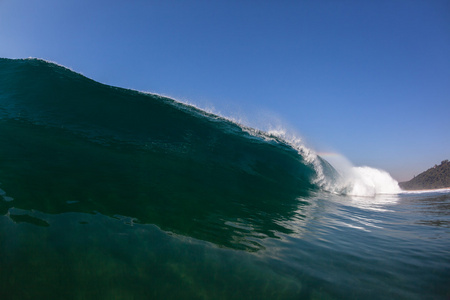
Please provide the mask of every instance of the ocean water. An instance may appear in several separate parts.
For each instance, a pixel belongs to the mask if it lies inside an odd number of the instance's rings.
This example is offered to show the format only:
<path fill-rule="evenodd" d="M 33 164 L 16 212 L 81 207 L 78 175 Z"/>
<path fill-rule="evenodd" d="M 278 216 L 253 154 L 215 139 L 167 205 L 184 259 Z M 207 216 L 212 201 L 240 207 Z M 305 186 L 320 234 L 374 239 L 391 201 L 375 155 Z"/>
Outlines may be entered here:
<path fill-rule="evenodd" d="M 268 133 L 240 125 L 226 119 L 165 97 L 103 85 L 63 67 L 38 59 L 11 60 L 0 58 L 0 299 L 450 299 L 450 190 L 403 192 L 386 172 L 371 168 L 329 163 L 295 139 L 279 133 Z"/>

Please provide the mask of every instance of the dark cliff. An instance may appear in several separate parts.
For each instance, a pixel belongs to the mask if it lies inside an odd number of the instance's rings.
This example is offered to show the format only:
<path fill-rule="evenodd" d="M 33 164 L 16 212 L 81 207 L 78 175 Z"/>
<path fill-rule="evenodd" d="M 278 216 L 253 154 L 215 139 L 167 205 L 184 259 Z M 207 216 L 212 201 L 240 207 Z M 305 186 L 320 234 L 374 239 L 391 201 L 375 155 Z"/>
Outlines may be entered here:
<path fill-rule="evenodd" d="M 400 182 L 399 184 L 402 189 L 407 190 L 437 189 L 442 188 L 450 188 L 450 162 L 447 160 L 443 160 L 440 165 L 436 165 L 426 171 L 419 174 L 409 181 L 405 182 Z"/>

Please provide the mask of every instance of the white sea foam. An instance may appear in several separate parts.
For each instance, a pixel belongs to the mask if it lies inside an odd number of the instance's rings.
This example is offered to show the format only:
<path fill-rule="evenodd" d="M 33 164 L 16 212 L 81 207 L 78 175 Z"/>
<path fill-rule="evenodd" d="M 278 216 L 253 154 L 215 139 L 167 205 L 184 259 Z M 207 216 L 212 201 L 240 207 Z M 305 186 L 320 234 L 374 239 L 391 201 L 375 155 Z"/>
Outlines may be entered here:
<path fill-rule="evenodd" d="M 385 171 L 369 167 L 353 167 L 349 178 L 350 182 L 346 184 L 349 189 L 348 193 L 349 195 L 370 196 L 374 196 L 378 194 L 397 194 L 401 192 L 397 181 L 395 180 Z"/>
<path fill-rule="evenodd" d="M 379 194 L 397 194 L 402 191 L 399 186 L 397 181 L 392 178 L 388 172 L 378 169 L 366 166 L 362 166 L 356 167 L 343 156 L 334 154 L 333 157 L 327 157 L 327 159 L 335 168 L 339 173 L 341 177 L 331 184 L 330 185 L 330 191 L 355 196 L 367 196 L 372 197 Z"/>
<path fill-rule="evenodd" d="M 401 194 L 449 194 L 450 192 L 450 188 L 442 188 L 440 189 L 436 189 L 418 190 L 409 190 L 407 191 L 403 190 L 402 189 Z"/>
<path fill-rule="evenodd" d="M 392 178 L 388 172 L 378 169 L 366 166 L 357 167 L 341 155 L 335 154 L 332 159 L 326 158 L 339 174 L 340 178 L 332 178 L 325 174 L 322 162 L 319 160 L 318 155 L 315 151 L 306 146 L 302 139 L 295 134 L 291 134 L 286 130 L 279 126 L 274 128 L 270 128 L 264 135 L 269 138 L 275 137 L 286 142 L 292 147 L 304 158 L 306 163 L 310 164 L 315 170 L 317 175 L 313 182 L 329 192 L 354 196 L 372 197 L 382 194 L 397 194 L 402 192 L 396 180 Z"/>

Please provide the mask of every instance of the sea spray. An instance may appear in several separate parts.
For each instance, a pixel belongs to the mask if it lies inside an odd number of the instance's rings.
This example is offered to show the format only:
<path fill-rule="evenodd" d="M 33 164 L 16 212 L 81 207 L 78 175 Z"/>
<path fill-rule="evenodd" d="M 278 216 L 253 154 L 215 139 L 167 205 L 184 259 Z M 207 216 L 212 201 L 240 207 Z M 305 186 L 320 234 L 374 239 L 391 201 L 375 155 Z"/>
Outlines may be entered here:
<path fill-rule="evenodd" d="M 313 150 L 306 146 L 302 138 L 279 125 L 272 127 L 269 125 L 267 131 L 258 130 L 251 127 L 244 126 L 236 123 L 252 135 L 260 137 L 268 141 L 272 140 L 290 145 L 294 149 L 305 159 L 305 162 L 312 166 L 316 172 L 316 176 L 312 181 L 325 190 L 330 192 L 355 196 L 373 197 L 380 194 L 396 194 L 401 192 L 397 181 L 391 177 L 389 173 L 383 170 L 378 169 L 366 166 L 354 166 L 350 161 L 340 154 L 335 154 L 331 156 L 323 155 L 328 161 L 323 160 L 321 155 L 319 155 Z M 339 172 L 332 172 L 336 170 Z"/>
<path fill-rule="evenodd" d="M 381 194 L 396 194 L 401 192 L 397 181 L 391 177 L 388 172 L 378 169 L 366 166 L 355 166 L 347 159 L 343 156 L 338 154 L 328 155 L 326 157 L 340 174 L 340 177 L 328 186 L 330 191 L 355 196 L 367 196 L 372 197 Z"/>

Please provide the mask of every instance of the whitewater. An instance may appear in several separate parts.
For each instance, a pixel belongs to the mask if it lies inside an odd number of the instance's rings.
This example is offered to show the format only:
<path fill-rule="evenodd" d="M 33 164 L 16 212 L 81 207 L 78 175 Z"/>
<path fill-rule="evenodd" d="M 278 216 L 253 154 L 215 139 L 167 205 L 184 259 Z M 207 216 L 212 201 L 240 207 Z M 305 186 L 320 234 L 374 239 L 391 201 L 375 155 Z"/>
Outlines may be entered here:
<path fill-rule="evenodd" d="M 298 152 L 298 154 L 305 158 L 305 161 L 313 166 L 317 174 L 314 180 L 323 190 L 333 193 L 353 196 L 374 197 L 380 194 L 398 194 L 404 192 L 399 186 L 398 182 L 386 171 L 367 166 L 355 166 L 346 158 L 342 154 L 335 153 L 328 159 L 337 173 L 327 177 L 323 164 L 315 151 L 305 145 L 302 138 L 295 134 L 289 133 L 289 131 L 279 125 L 274 129 L 270 129 L 266 131 L 258 129 L 249 125 L 245 125 L 238 119 L 231 116 L 225 117 L 216 112 L 212 109 L 203 109 L 191 103 L 183 103 L 181 104 L 206 112 L 209 116 L 213 116 L 233 123 L 240 127 L 243 131 L 247 132 L 251 135 L 269 142 L 273 141 L 287 144 Z M 269 128 L 275 128 L 271 124 L 264 125 Z"/>
<path fill-rule="evenodd" d="M 305 158 L 305 161 L 313 166 L 317 174 L 314 181 L 326 191 L 338 194 L 345 194 L 353 196 L 361 196 L 374 197 L 378 194 L 398 194 L 404 192 L 399 186 L 398 183 L 388 172 L 367 166 L 356 167 L 346 158 L 342 154 L 334 153 L 329 159 L 337 173 L 332 176 L 326 176 L 321 159 L 315 151 L 305 145 L 302 138 L 295 134 L 291 133 L 281 125 L 274 126 L 270 124 L 270 121 L 264 121 L 267 130 L 258 129 L 239 118 L 231 116 L 225 116 L 211 107 L 207 108 L 201 107 L 191 102 L 177 100 L 179 107 L 186 110 L 199 113 L 204 116 L 218 120 L 230 122 L 238 126 L 244 131 L 255 137 L 271 142 L 285 143 L 297 151 L 299 155 Z M 149 95 L 156 95 L 160 97 L 167 97 L 160 94 L 156 94 L 147 92 L 140 92 Z"/>
<path fill-rule="evenodd" d="M 0 294 L 3 299 L 344 299 L 448 299 L 450 295 L 450 190 L 403 191 L 387 172 L 366 166 L 354 166 L 343 156 L 317 153 L 305 145 L 302 139 L 281 127 L 260 130 L 243 123 L 164 96 L 104 85 L 60 65 L 37 59 L 0 59 Z"/>

